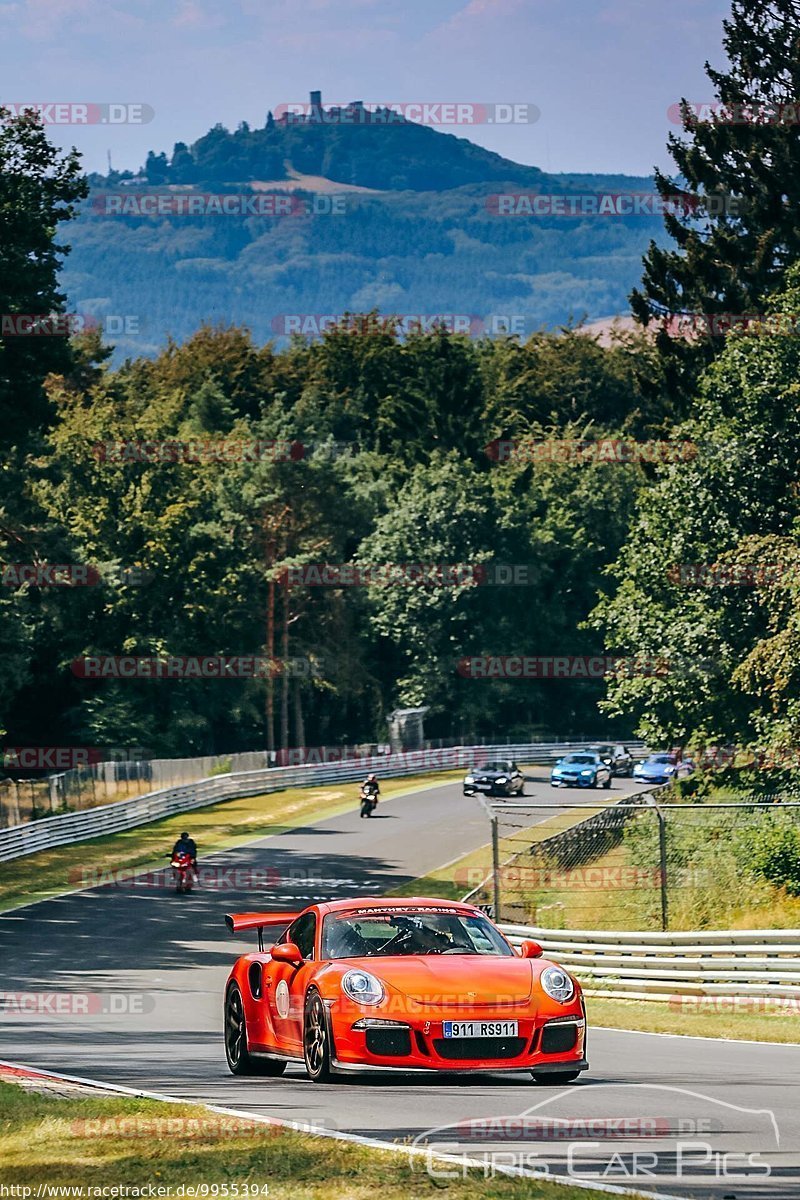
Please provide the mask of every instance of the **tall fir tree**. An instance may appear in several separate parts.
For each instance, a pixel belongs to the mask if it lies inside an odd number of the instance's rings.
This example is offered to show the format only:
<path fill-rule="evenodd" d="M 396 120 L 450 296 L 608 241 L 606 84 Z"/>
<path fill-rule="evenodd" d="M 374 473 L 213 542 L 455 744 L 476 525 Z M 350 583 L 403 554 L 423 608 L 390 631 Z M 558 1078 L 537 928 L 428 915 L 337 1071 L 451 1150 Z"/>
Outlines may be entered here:
<path fill-rule="evenodd" d="M 66 336 L 24 335 L 26 318 L 44 318 L 63 311 L 65 299 L 58 286 L 58 271 L 69 246 L 56 243 L 57 227 L 75 215 L 75 205 L 89 193 L 75 150 L 63 153 L 48 140 L 40 118 L 32 112 L 15 117 L 0 107 L 0 317 L 0 447 L 21 446 L 41 431 L 51 414 L 42 383 L 50 372 L 68 371 L 72 358 Z"/>
<path fill-rule="evenodd" d="M 664 249 L 652 242 L 644 259 L 643 284 L 630 295 L 633 314 L 642 325 L 657 323 L 656 339 L 663 361 L 668 390 L 675 394 L 690 392 L 698 371 L 719 352 L 724 342 L 726 321 L 709 319 L 712 314 L 748 315 L 763 312 L 767 300 L 783 285 L 787 269 L 800 255 L 800 0 L 733 0 L 730 18 L 724 22 L 724 47 L 730 65 L 726 72 L 704 65 L 717 102 L 701 109 L 683 100 L 680 109 L 684 137 L 670 134 L 667 146 L 678 170 L 674 180 L 657 170 L 656 187 L 665 202 L 679 194 L 683 202 L 669 206 L 664 214 L 665 227 L 676 245 Z M 689 326 L 702 336 L 677 336 L 672 314 L 703 314 Z"/>

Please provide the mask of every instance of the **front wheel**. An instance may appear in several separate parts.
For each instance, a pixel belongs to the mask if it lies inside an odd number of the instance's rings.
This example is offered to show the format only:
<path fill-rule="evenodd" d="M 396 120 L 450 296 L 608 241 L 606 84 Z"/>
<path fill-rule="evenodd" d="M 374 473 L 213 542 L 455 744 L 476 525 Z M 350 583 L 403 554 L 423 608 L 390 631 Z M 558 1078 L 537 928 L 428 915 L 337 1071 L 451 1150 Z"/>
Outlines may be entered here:
<path fill-rule="evenodd" d="M 370 802 L 366 800 L 362 802 L 361 807 L 360 815 L 362 818 L 367 817 L 371 815 L 372 808 Z"/>
<path fill-rule="evenodd" d="M 319 993 L 312 992 L 306 1002 L 303 1036 L 304 1059 L 308 1075 L 313 1082 L 326 1083 L 331 1081 L 333 1075 L 331 1065 L 331 1042 L 326 1011 Z"/>
<path fill-rule="evenodd" d="M 604 782 L 603 787 L 606 789 L 610 789 L 612 780 L 610 775 L 607 780 Z"/>

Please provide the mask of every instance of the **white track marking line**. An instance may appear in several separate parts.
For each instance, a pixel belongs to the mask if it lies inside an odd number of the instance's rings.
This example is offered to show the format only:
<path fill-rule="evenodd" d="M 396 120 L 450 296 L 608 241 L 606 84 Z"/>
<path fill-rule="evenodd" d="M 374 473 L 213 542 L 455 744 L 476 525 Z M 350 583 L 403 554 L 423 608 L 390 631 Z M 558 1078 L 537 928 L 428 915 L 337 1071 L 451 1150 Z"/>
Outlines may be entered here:
<path fill-rule="evenodd" d="M 594 1031 L 602 1031 L 635 1034 L 651 1037 L 680 1038 L 687 1040 L 698 1040 L 760 1046 L 775 1046 L 795 1048 L 800 1048 L 800 1042 L 775 1042 L 750 1039 L 741 1039 L 725 1037 L 717 1037 L 710 1035 L 693 1035 L 653 1031 L 635 1030 L 618 1027 L 607 1027 L 590 1023 L 590 1028 Z M 646 1000 L 639 1003 L 647 1003 Z"/>
<path fill-rule="evenodd" d="M 393 1142 L 380 1141 L 360 1135 L 327 1130 L 275 1117 L 268 1117 L 246 1111 L 141 1089 L 103 1082 L 50 1070 L 46 1071 L 1 1059 L 0 1066 L 33 1077 L 52 1078 L 120 1094 L 164 1102 L 205 1108 L 221 1115 L 239 1117 L 254 1123 L 285 1128 L 312 1136 L 324 1137 L 359 1145 L 363 1147 L 416 1157 L 427 1157 L 443 1162 L 480 1169 L 486 1166 L 482 1160 L 465 1159 L 462 1155 L 432 1154 L 427 1149 L 399 1145 Z M 611 1184 L 602 1184 L 549 1175 L 546 1182 L 588 1191 L 653 1200 L 687 1200 L 687 1196 L 679 1196 L 669 1193 L 635 1190 Z M 509 1176 L 542 1178 L 536 1173 L 520 1168 L 497 1166 L 498 1172 Z"/>

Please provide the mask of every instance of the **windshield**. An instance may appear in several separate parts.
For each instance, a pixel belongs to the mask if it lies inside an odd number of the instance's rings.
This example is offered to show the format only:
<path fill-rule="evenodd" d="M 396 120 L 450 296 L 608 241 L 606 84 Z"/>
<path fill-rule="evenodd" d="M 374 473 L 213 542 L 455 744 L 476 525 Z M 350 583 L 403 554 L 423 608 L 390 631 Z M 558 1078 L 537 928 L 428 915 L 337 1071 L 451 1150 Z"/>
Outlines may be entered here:
<path fill-rule="evenodd" d="M 662 754 L 660 755 L 653 755 L 649 761 L 656 763 L 663 764 L 672 764 L 674 760 L 670 755 Z"/>
<path fill-rule="evenodd" d="M 510 764 L 505 761 L 495 761 L 493 762 L 487 762 L 476 768 L 479 771 L 491 771 L 506 772 L 509 770 Z"/>
<path fill-rule="evenodd" d="M 455 911 L 396 911 L 366 910 L 362 913 L 331 914 L 325 917 L 322 938 L 322 959 L 400 955 L 459 954 L 513 956 L 515 952 L 486 918 L 462 914 Z"/>
<path fill-rule="evenodd" d="M 592 765 L 595 761 L 595 756 L 592 754 L 570 754 L 565 757 L 563 761 L 570 764 L 575 764 Z"/>

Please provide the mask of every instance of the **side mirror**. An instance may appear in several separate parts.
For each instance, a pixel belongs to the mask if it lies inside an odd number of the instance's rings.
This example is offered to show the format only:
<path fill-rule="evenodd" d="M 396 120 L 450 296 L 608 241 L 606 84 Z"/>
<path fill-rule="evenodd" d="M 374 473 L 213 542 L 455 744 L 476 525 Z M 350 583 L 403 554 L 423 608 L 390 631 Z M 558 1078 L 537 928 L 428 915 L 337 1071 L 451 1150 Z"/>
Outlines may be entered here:
<path fill-rule="evenodd" d="M 531 959 L 543 956 L 543 948 L 538 942 L 527 939 L 521 943 L 520 950 L 521 957 Z"/>
<path fill-rule="evenodd" d="M 300 966 L 304 961 L 303 957 L 295 943 L 288 942 L 272 946 L 270 952 L 271 958 L 275 961 Z"/>

